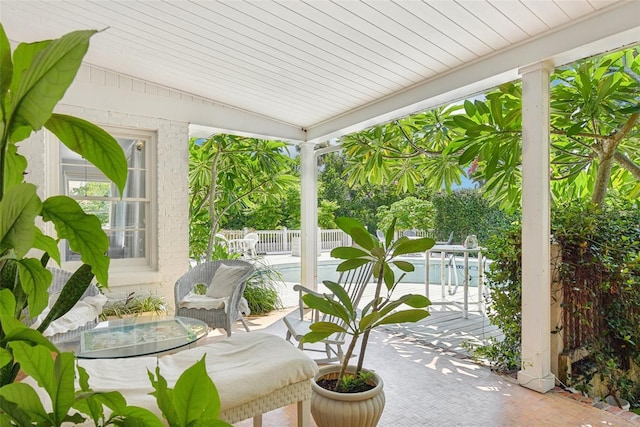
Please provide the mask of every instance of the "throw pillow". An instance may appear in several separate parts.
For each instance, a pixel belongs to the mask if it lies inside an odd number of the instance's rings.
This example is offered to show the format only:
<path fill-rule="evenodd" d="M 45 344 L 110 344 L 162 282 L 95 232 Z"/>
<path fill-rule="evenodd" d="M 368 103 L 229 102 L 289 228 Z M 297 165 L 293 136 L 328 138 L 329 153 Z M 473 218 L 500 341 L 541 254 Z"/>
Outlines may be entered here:
<path fill-rule="evenodd" d="M 244 267 L 234 267 L 221 264 L 218 268 L 207 291 L 206 296 L 213 298 L 221 298 L 230 296 L 239 279 L 244 275 L 246 271 Z"/>

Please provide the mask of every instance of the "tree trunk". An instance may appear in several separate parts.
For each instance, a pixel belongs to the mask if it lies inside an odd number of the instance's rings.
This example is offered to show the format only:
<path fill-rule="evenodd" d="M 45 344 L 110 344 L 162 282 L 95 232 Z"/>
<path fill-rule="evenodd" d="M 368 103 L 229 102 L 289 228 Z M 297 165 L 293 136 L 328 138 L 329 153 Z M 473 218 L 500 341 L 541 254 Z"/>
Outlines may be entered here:
<path fill-rule="evenodd" d="M 206 260 L 209 261 L 212 259 L 213 247 L 215 240 L 215 235 L 217 234 L 219 219 L 216 215 L 215 208 L 215 202 L 217 191 L 217 170 L 218 160 L 221 153 L 221 147 L 218 147 L 216 154 L 212 160 L 211 171 L 211 187 L 208 195 L 209 197 L 209 215 L 211 223 L 211 229 L 209 234 L 209 238 L 206 255 Z"/>
<path fill-rule="evenodd" d="M 604 202 L 607 192 L 612 170 L 616 157 L 618 145 L 629 133 L 633 128 L 640 117 L 640 113 L 633 113 L 622 127 L 622 128 L 611 137 L 603 141 L 599 141 L 600 150 L 597 150 L 599 161 L 598 169 L 592 197 L 592 203 L 599 205 Z M 634 171 L 622 162 L 622 166 L 633 172 Z"/>
<path fill-rule="evenodd" d="M 614 156 L 610 147 L 618 144 L 605 143 L 602 152 L 598 154 L 599 161 L 597 173 L 592 196 L 592 204 L 600 205 L 604 202 L 607 192 L 614 160 Z"/>
<path fill-rule="evenodd" d="M 374 302 L 371 311 L 372 313 L 378 311 L 378 300 L 380 296 L 381 290 L 384 274 L 385 263 L 381 261 L 380 266 L 379 274 L 374 297 Z M 370 329 L 367 329 L 363 334 L 363 339 L 361 345 L 360 354 L 358 360 L 357 366 L 356 373 L 358 373 L 362 370 L 365 353 L 370 333 Z"/>

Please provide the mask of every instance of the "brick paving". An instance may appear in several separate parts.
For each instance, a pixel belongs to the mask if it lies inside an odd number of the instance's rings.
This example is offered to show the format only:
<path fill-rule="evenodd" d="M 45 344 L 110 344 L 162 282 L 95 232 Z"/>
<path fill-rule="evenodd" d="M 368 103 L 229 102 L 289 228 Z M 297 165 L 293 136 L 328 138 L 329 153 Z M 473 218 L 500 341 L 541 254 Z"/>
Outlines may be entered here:
<path fill-rule="evenodd" d="M 442 348 L 431 346 L 408 335 L 387 331 L 373 331 L 364 364 L 380 374 L 385 382 L 386 406 L 379 427 L 457 426 L 461 427 L 580 426 L 640 426 L 640 416 L 557 388 L 543 395 L 520 386 L 513 378 L 496 374 L 486 367 L 473 362 L 464 355 Z M 283 427 L 296 425 L 296 409 L 294 405 L 264 414 L 263 427 Z M 285 329 L 279 318 L 285 313 L 281 312 L 264 318 L 249 318 L 250 327 L 284 337 Z M 234 425 L 238 427 L 247 427 L 253 425 L 250 419 Z M 222 339 L 215 331 L 206 341 Z M 247 333 L 242 330 L 233 333 Z"/>

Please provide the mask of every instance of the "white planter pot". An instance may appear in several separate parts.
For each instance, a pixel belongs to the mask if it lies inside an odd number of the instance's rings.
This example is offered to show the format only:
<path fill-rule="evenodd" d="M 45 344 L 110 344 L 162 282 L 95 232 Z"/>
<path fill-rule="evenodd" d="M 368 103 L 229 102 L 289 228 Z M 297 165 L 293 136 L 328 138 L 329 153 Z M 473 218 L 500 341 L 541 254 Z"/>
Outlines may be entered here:
<path fill-rule="evenodd" d="M 337 379 L 341 366 L 335 365 L 321 366 L 312 384 L 311 412 L 318 427 L 375 427 L 380 419 L 385 403 L 385 398 L 383 390 L 383 380 L 373 372 L 363 369 L 363 371 L 372 373 L 376 384 L 374 388 L 368 391 L 360 393 L 339 393 L 327 390 L 317 385 L 315 381 L 321 378 Z M 355 367 L 349 366 L 347 372 L 355 372 Z"/>
<path fill-rule="evenodd" d="M 618 399 L 621 405 L 621 409 L 625 410 L 629 410 L 630 408 L 630 403 L 626 400 L 622 398 Z M 617 407 L 619 407 L 618 406 L 613 396 L 609 395 L 605 398 L 606 403 L 612 406 Z"/>

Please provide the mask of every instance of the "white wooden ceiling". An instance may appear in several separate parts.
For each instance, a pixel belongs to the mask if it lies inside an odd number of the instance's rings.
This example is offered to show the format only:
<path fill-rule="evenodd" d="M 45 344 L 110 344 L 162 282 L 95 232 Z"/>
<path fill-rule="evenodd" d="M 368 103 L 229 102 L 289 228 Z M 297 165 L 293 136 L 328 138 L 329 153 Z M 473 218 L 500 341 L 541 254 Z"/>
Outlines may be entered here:
<path fill-rule="evenodd" d="M 308 132 L 308 139 L 326 137 L 432 106 L 517 76 L 517 68 L 543 59 L 572 60 L 581 55 L 640 41 L 640 1 L 586 0 L 362 0 L 257 0 L 157 1 L 153 0 L 79 1 L 0 0 L 0 18 L 10 39 L 15 42 L 54 38 L 72 30 L 92 28 L 107 30 L 93 37 L 86 63 L 198 96 Z M 608 41 L 601 47 L 595 47 L 602 39 Z"/>

